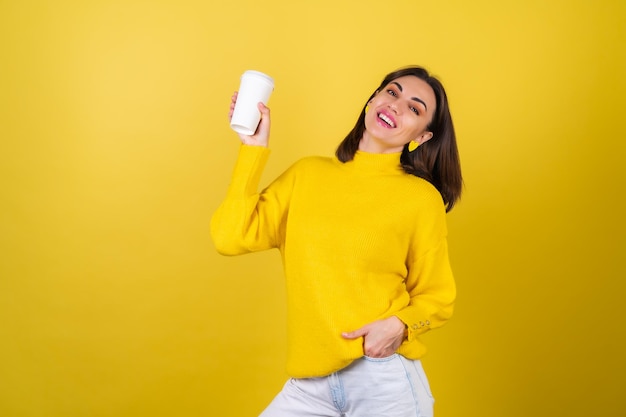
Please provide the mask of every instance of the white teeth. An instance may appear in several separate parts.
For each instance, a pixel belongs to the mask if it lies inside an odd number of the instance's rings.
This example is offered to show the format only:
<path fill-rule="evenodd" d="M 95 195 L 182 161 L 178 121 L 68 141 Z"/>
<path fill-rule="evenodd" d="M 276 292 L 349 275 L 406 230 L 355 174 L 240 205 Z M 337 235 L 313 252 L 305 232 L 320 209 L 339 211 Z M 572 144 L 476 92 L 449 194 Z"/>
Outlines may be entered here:
<path fill-rule="evenodd" d="M 388 117 L 385 115 L 381 113 L 377 116 L 379 116 L 379 118 L 392 127 L 395 127 L 395 123 Z"/>

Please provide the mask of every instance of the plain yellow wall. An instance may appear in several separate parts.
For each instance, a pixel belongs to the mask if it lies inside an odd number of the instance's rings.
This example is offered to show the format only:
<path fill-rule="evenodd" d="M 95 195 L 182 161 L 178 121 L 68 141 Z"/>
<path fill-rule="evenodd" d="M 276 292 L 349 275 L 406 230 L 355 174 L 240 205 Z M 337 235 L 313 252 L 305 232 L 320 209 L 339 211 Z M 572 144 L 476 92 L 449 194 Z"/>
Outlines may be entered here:
<path fill-rule="evenodd" d="M 437 400 L 436 416 L 622 416 L 626 413 L 625 306 L 625 188 L 626 4 L 623 0 L 545 1 L 308 1 L 2 1 L 0 8 L 0 417 L 256 416 L 285 382 L 284 285 L 277 251 L 232 258 L 218 256 L 210 240 L 207 225 L 227 186 L 239 143 L 227 123 L 228 103 L 244 69 L 257 69 L 273 75 L 277 86 L 270 101 L 273 117 L 272 156 L 263 179 L 265 184 L 302 155 L 329 155 L 351 127 L 365 99 L 388 71 L 409 64 L 423 64 L 439 76 L 447 88 L 458 135 L 466 183 L 463 201 L 449 215 L 451 257 L 460 290 L 456 313 L 449 325 L 424 337 L 431 350 L 423 360 Z"/>

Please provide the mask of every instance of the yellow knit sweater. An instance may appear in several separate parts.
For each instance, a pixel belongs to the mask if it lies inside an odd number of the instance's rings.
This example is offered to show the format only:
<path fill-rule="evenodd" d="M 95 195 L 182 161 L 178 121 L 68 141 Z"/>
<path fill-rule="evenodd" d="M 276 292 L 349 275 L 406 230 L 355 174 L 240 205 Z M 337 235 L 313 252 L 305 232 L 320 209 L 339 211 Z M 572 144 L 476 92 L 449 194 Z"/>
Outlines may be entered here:
<path fill-rule="evenodd" d="M 327 375 L 348 365 L 355 359 L 363 356 L 362 339 L 347 340 L 340 336 L 342 332 L 355 330 L 368 323 L 395 315 L 407 325 L 408 336 L 397 353 L 416 360 L 426 352 L 417 336 L 446 322 L 452 314 L 455 295 L 455 285 L 448 258 L 444 204 L 438 191 L 427 181 L 405 173 L 399 165 L 399 154 L 372 154 L 357 152 L 353 161 L 342 163 L 335 158 L 310 157 L 299 160 L 261 192 L 257 191 L 262 171 L 269 155 L 268 148 L 242 145 L 226 198 L 214 214 L 211 223 L 211 232 L 217 250 L 224 255 L 235 255 L 278 247 L 282 255 L 287 288 L 288 326 L 288 348 L 287 373 L 294 377 L 313 377 Z"/>

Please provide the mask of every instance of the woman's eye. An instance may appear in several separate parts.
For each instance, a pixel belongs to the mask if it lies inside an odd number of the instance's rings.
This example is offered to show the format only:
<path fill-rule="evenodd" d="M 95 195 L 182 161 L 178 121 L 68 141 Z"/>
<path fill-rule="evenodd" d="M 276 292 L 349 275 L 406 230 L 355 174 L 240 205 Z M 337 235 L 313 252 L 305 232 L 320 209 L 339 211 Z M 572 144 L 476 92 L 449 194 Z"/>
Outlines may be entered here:
<path fill-rule="evenodd" d="M 391 95 L 395 97 L 396 95 L 397 97 L 397 95 L 395 91 L 391 89 L 387 90 L 387 92 Z"/>
<path fill-rule="evenodd" d="M 417 108 L 413 107 L 410 107 L 410 110 L 416 114 L 419 114 L 419 110 L 418 112 Z"/>

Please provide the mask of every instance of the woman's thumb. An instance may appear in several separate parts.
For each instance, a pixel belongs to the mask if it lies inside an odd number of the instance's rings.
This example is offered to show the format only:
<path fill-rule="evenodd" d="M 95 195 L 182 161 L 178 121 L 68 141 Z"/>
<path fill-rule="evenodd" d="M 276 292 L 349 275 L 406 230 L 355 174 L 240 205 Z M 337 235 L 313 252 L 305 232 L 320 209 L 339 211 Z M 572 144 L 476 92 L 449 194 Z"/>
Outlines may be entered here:
<path fill-rule="evenodd" d="M 341 336 L 347 339 L 354 339 L 365 336 L 367 333 L 365 329 L 364 328 L 360 328 L 360 329 L 350 332 L 343 332 Z"/>

